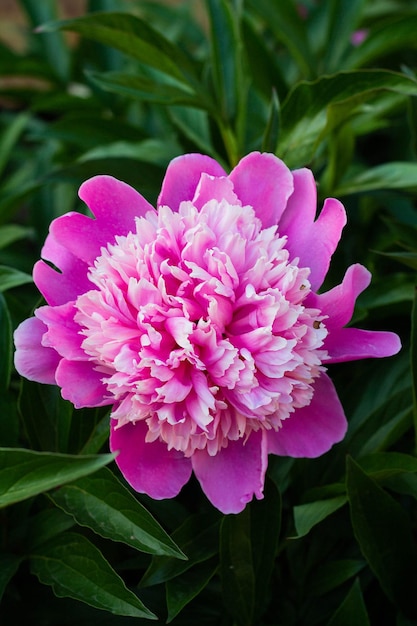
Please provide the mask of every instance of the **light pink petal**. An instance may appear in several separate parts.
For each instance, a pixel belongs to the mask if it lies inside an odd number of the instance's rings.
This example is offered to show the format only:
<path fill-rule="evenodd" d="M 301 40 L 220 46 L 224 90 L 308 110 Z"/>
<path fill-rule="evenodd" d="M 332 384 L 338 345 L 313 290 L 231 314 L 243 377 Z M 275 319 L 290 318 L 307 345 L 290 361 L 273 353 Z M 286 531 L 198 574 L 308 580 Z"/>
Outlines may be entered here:
<path fill-rule="evenodd" d="M 220 165 L 212 158 L 204 155 L 192 153 L 176 157 L 168 165 L 156 206 L 169 206 L 173 211 L 177 211 L 182 201 L 191 201 L 194 197 L 198 184 L 203 173 L 216 177 L 225 177 L 226 173 Z"/>
<path fill-rule="evenodd" d="M 362 359 L 367 358 L 379 358 L 391 356 L 399 352 L 401 348 L 401 343 L 399 338 L 395 333 L 382 331 L 372 331 L 353 328 L 342 328 L 333 331 L 326 337 L 323 348 L 328 351 L 329 359 L 325 363 L 335 363 Z"/>
<path fill-rule="evenodd" d="M 290 253 L 290 258 L 300 258 L 299 266 L 311 268 L 309 279 L 313 290 L 317 290 L 321 286 L 328 270 L 331 257 L 339 242 L 342 230 L 346 222 L 346 213 L 342 204 L 337 199 L 327 199 L 317 220 L 314 222 L 316 210 L 316 189 L 313 174 L 307 169 L 293 171 L 294 185 L 294 192 L 288 201 L 287 206 L 279 224 L 279 235 L 287 235 L 288 239 L 286 246 Z"/>
<path fill-rule="evenodd" d="M 88 265 L 68 251 L 65 247 L 58 243 L 52 234 L 49 234 L 42 249 L 42 257 L 60 270 L 58 271 L 42 260 L 37 262 L 34 267 L 33 276 L 35 283 L 47 302 L 52 306 L 60 305 L 72 300 L 76 300 L 77 296 L 93 287 L 87 276 L 88 269 Z"/>
<path fill-rule="evenodd" d="M 100 252 L 102 247 L 114 242 L 116 235 L 125 235 L 129 232 L 135 230 L 135 217 L 142 217 L 149 211 L 154 209 L 137 191 L 127 184 L 112 177 L 103 175 L 94 177 L 84 182 L 80 187 L 79 196 L 87 205 L 95 217 L 95 219 L 76 213 L 68 213 L 57 219 L 51 224 L 51 233 L 55 239 L 75 256 L 91 265 Z"/>
<path fill-rule="evenodd" d="M 203 173 L 198 184 L 193 200 L 193 205 L 200 210 L 205 204 L 211 200 L 216 200 L 220 202 L 224 200 L 231 205 L 241 205 L 240 201 L 234 192 L 232 182 L 226 177 L 214 177 L 207 174 Z"/>
<path fill-rule="evenodd" d="M 193 470 L 206 496 L 215 507 L 225 514 L 241 512 L 254 495 L 259 499 L 263 498 L 264 481 L 267 464 L 266 438 L 264 431 L 252 432 L 247 441 L 240 439 L 236 441 L 229 441 L 227 447 L 222 449 L 214 456 L 210 456 L 206 450 L 196 450 L 192 457 Z"/>
<path fill-rule="evenodd" d="M 115 398 L 109 397 L 105 386 L 101 381 L 103 374 L 93 369 L 94 365 L 87 361 L 73 361 L 62 358 L 56 372 L 56 382 L 61 388 L 63 398 L 70 401 L 76 408 L 105 406 L 113 403 Z"/>
<path fill-rule="evenodd" d="M 229 179 L 233 182 L 235 192 L 243 205 L 249 205 L 253 207 L 257 216 L 262 222 L 264 228 L 278 224 L 281 216 L 293 191 L 293 177 L 291 172 L 283 162 L 272 154 L 266 153 L 253 152 L 242 159 L 229 175 Z"/>
<path fill-rule="evenodd" d="M 359 264 L 356 264 L 349 267 L 341 284 L 337 286 L 325 293 L 318 295 L 314 293 L 310 293 L 305 301 L 305 305 L 314 308 L 320 309 L 323 314 L 327 316 L 325 324 L 328 329 L 339 328 L 343 327 L 351 320 L 353 313 L 356 300 L 359 294 L 367 288 L 371 279 L 371 274 L 366 268 Z"/>
<path fill-rule="evenodd" d="M 14 340 L 16 349 L 14 357 L 15 367 L 19 374 L 30 380 L 46 384 L 55 384 L 55 372 L 59 363 L 61 358 L 55 350 L 42 345 L 42 337 L 46 333 L 47 328 L 42 321 L 34 317 L 25 320 L 19 325 L 14 334 Z"/>
<path fill-rule="evenodd" d="M 44 322 L 47 327 L 47 331 L 43 337 L 43 345 L 53 347 L 62 357 L 75 360 L 85 360 L 86 356 L 84 351 L 81 348 L 81 344 L 84 338 L 80 333 L 80 326 L 74 320 L 74 315 L 76 311 L 73 301 L 63 305 L 54 307 L 48 306 L 39 307 L 35 312 L 36 317 Z"/>
<path fill-rule="evenodd" d="M 282 428 L 277 432 L 268 430 L 268 452 L 282 456 L 314 458 L 324 454 L 336 443 L 342 440 L 346 432 L 347 426 L 345 415 L 336 391 L 330 379 L 325 373 L 314 383 L 314 395 L 310 405 L 296 411 L 282 423 Z"/>
<path fill-rule="evenodd" d="M 190 460 L 181 453 L 175 450 L 168 450 L 166 445 L 157 440 L 148 444 L 145 439 L 148 428 L 145 422 L 128 423 L 119 428 L 115 428 L 117 420 L 111 420 L 110 447 L 112 452 L 119 452 L 116 458 L 116 462 L 121 472 L 129 484 L 139 493 L 145 493 L 155 499 L 174 498 L 189 480 L 192 470 Z"/>

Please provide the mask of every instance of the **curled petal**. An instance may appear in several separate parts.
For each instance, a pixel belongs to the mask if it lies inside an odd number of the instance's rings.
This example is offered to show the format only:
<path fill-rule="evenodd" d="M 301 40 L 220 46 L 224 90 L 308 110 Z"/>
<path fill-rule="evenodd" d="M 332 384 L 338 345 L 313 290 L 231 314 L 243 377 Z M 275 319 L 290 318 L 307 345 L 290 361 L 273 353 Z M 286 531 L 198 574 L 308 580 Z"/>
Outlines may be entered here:
<path fill-rule="evenodd" d="M 279 225 L 279 235 L 287 235 L 288 239 L 286 246 L 290 253 L 291 258 L 300 258 L 299 267 L 310 267 L 309 281 L 313 290 L 317 290 L 321 286 L 329 268 L 331 257 L 335 250 L 340 239 L 342 230 L 346 223 L 346 213 L 342 204 L 336 199 L 327 199 L 317 220 L 313 221 L 316 211 L 316 191 L 314 179 L 312 172 L 306 169 L 293 171 L 294 187 L 294 192 L 289 199 L 286 208 Z"/>
<path fill-rule="evenodd" d="M 92 407 L 97 407 L 111 404 L 114 402 L 114 398 L 108 396 L 106 388 L 102 382 L 103 374 L 94 370 L 94 364 L 87 361 L 74 361 L 63 359 L 60 362 L 56 372 L 56 383 L 61 387 L 63 398 L 71 401 L 75 408 Z"/>
<path fill-rule="evenodd" d="M 145 422 L 128 423 L 116 429 L 116 420 L 111 420 L 110 447 L 112 452 L 118 452 L 116 462 L 128 483 L 139 493 L 145 493 L 155 499 L 174 498 L 189 480 L 192 470 L 190 460 L 181 453 L 175 450 L 168 450 L 167 446 L 157 441 L 149 443 L 144 440 L 149 429 Z"/>
<path fill-rule="evenodd" d="M 42 346 L 42 339 L 47 330 L 45 324 L 39 319 L 32 317 L 21 323 L 15 331 L 14 336 L 14 340 L 16 349 L 14 359 L 16 370 L 23 376 L 30 380 L 46 384 L 56 384 L 55 373 L 61 358 L 59 354 L 52 348 Z"/>
<path fill-rule="evenodd" d="M 382 331 L 372 331 L 353 328 L 342 328 L 337 330 L 333 330 L 326 339 L 323 347 L 328 351 L 329 357 L 326 363 L 335 363 L 362 359 L 367 358 L 379 358 L 392 356 L 398 353 L 401 348 L 401 343 L 399 338 L 395 333 Z"/>
<path fill-rule="evenodd" d="M 229 175 L 229 179 L 233 182 L 235 192 L 242 204 L 252 206 L 257 216 L 261 221 L 264 228 L 277 225 L 286 206 L 288 199 L 293 192 L 293 180 L 292 173 L 283 162 L 272 154 L 253 152 L 242 159 Z"/>
<path fill-rule="evenodd" d="M 86 356 L 81 347 L 83 337 L 79 333 L 80 329 L 79 325 L 74 322 L 74 315 L 76 311 L 73 301 L 63 305 L 54 307 L 48 306 L 41 307 L 36 310 L 35 314 L 37 318 L 43 321 L 47 328 L 43 338 L 43 345 L 55 348 L 60 355 L 68 359 L 85 360 Z"/>
<path fill-rule="evenodd" d="M 162 185 L 160 194 L 158 198 L 157 206 L 169 206 L 173 211 L 177 211 L 181 202 L 186 201 L 191 201 L 194 197 L 202 174 L 204 173 L 214 177 L 225 177 L 226 173 L 220 165 L 212 158 L 201 154 L 189 154 L 182 155 L 172 160 L 168 166 Z"/>
<path fill-rule="evenodd" d="M 273 431 L 268 431 L 268 452 L 282 456 L 315 458 L 325 453 L 336 443 L 342 440 L 346 432 L 347 424 L 343 409 L 333 384 L 327 374 L 323 374 L 314 382 L 314 395 L 310 405 L 297 410 L 290 417 L 283 421 L 281 429 L 277 432 Z"/>
<path fill-rule="evenodd" d="M 366 268 L 359 264 L 355 264 L 348 268 L 342 283 L 325 293 L 318 295 L 311 292 L 306 300 L 306 304 L 311 307 L 320 309 L 323 315 L 327 316 L 325 324 L 328 329 L 340 328 L 346 325 L 350 320 L 352 316 L 356 300 L 359 294 L 367 288 L 371 279 L 371 274 Z"/>
<path fill-rule="evenodd" d="M 192 457 L 193 470 L 202 487 L 203 491 L 214 506 L 224 513 L 240 513 L 255 494 L 257 499 L 263 499 L 264 480 L 267 464 L 267 454 L 265 432 L 252 432 L 247 441 L 241 439 L 234 441 L 229 440 L 227 448 L 223 448 L 214 456 L 210 456 L 206 450 L 196 450 Z"/>

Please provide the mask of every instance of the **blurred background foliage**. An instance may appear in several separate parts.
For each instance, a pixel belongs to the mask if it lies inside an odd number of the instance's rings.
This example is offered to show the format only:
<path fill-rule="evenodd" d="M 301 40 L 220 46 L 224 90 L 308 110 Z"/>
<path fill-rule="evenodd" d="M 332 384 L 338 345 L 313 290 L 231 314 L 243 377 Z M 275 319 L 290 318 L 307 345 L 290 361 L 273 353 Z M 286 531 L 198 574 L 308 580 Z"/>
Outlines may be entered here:
<path fill-rule="evenodd" d="M 194 1 L 90 0 L 63 3 L 58 0 L 2 0 L 0 32 L 0 534 L 0 623 L 5 626 L 22 622 L 45 626 L 141 624 L 151 618 L 178 625 L 271 626 L 417 624 L 417 480 L 416 429 L 417 350 L 415 292 L 417 261 L 417 37 L 417 2 L 410 0 L 223 0 Z M 75 411 L 56 389 L 20 380 L 12 366 L 12 331 L 41 301 L 30 276 L 52 219 L 70 210 L 85 211 L 76 194 L 82 181 L 95 174 L 111 174 L 131 184 L 154 203 L 168 162 L 177 155 L 194 151 L 209 154 L 229 169 L 249 150 L 273 151 L 292 168 L 310 167 L 317 178 L 320 201 L 331 195 L 344 201 L 349 221 L 329 275 L 328 287 L 340 280 L 348 263 L 361 262 L 374 272 L 372 285 L 359 299 L 354 322 L 365 328 L 395 330 L 405 345 L 399 356 L 379 362 L 349 363 L 330 368 L 350 423 L 347 438 L 320 460 L 270 458 L 265 500 L 251 503 L 240 516 L 224 516 L 210 507 L 194 481 L 174 501 L 156 502 L 128 490 L 107 453 L 108 415 L 104 409 Z"/>

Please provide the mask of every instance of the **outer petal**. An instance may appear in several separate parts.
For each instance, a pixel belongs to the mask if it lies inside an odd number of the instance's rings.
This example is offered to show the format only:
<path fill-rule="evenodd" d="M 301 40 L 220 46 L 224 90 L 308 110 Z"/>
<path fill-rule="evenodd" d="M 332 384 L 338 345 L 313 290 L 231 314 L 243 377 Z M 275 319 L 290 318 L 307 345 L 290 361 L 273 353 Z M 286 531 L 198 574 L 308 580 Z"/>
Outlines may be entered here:
<path fill-rule="evenodd" d="M 198 184 L 193 200 L 193 203 L 196 208 L 200 210 L 205 204 L 211 200 L 217 200 L 219 203 L 223 200 L 232 205 L 240 205 L 240 202 L 233 190 L 233 184 L 227 177 L 214 177 L 203 173 Z"/>
<path fill-rule="evenodd" d="M 223 177 L 227 174 L 220 165 L 212 158 L 201 154 L 187 154 L 175 158 L 169 164 L 162 185 L 157 204 L 159 206 L 169 206 L 173 211 L 177 211 L 182 201 L 191 201 L 194 197 L 202 172 L 214 177 Z"/>
<path fill-rule="evenodd" d="M 314 395 L 310 405 L 298 410 L 283 422 L 282 427 L 278 432 L 268 431 L 268 452 L 283 456 L 312 458 L 320 456 L 326 452 L 336 443 L 342 440 L 346 432 L 347 424 L 343 409 L 332 382 L 326 374 L 322 374 L 316 381 L 314 387 Z"/>
<path fill-rule="evenodd" d="M 61 388 L 63 398 L 71 401 L 75 408 L 104 406 L 114 403 L 114 398 L 108 397 L 106 387 L 102 382 L 103 374 L 93 369 L 93 364 L 88 361 L 73 361 L 62 358 L 56 372 L 56 382 Z"/>
<path fill-rule="evenodd" d="M 355 360 L 367 358 L 380 358 L 395 355 L 401 348 L 401 343 L 399 338 L 395 333 L 380 331 L 371 331 L 353 328 L 343 328 L 332 331 L 326 338 L 323 347 L 328 351 L 329 359 L 325 363 L 335 363 Z"/>
<path fill-rule="evenodd" d="M 77 360 L 86 360 L 85 352 L 81 348 L 81 344 L 84 338 L 80 333 L 80 326 L 74 320 L 74 314 L 76 310 L 73 301 L 63 305 L 54 307 L 48 306 L 39 307 L 35 312 L 36 317 L 44 322 L 47 327 L 46 331 L 43 337 L 43 345 L 54 348 L 64 358 Z"/>
<path fill-rule="evenodd" d="M 61 357 L 54 349 L 42 346 L 42 337 L 47 332 L 47 328 L 42 321 L 34 317 L 32 317 L 21 323 L 14 333 L 14 339 L 16 348 L 14 359 L 16 370 L 23 376 L 30 380 L 46 384 L 56 384 L 55 377 L 55 373 Z"/>
<path fill-rule="evenodd" d="M 154 209 L 137 191 L 130 186 L 110 176 L 97 176 L 88 180 L 81 185 L 79 192 L 79 196 L 89 207 L 96 219 L 93 219 L 78 213 L 69 213 L 55 220 L 51 225 L 51 233 L 57 241 L 76 257 L 81 259 L 90 265 L 100 253 L 101 247 L 114 242 L 116 235 L 124 235 L 135 229 L 135 218 L 145 215 L 147 211 Z"/>
<path fill-rule="evenodd" d="M 317 290 L 321 285 L 327 273 L 331 257 L 337 246 L 343 228 L 346 223 L 346 213 L 343 206 L 337 199 L 327 199 L 317 220 L 313 222 L 316 211 L 316 188 L 312 172 L 306 169 L 293 171 L 294 185 L 294 192 L 289 199 L 284 213 L 279 224 L 279 235 L 287 235 L 288 239 L 286 246 L 290 253 L 291 258 L 299 257 L 299 267 L 309 267 L 311 271 L 309 278 L 313 290 Z"/>
<path fill-rule="evenodd" d="M 154 499 L 174 498 L 190 478 L 192 470 L 190 460 L 181 453 L 175 450 L 168 450 L 166 445 L 158 441 L 147 443 L 145 437 L 148 429 L 145 422 L 139 421 L 134 424 L 129 423 L 119 428 L 115 428 L 115 420 L 111 420 L 110 445 L 112 452 L 120 451 L 115 461 L 128 483 L 138 492 L 147 494 Z"/>
<path fill-rule="evenodd" d="M 251 434 L 247 441 L 240 439 L 236 441 L 229 441 L 227 448 L 223 448 L 214 456 L 209 456 L 205 450 L 198 450 L 193 454 L 192 459 L 193 470 L 201 485 L 204 492 L 213 505 L 224 513 L 238 513 L 244 509 L 246 505 L 255 495 L 258 500 L 263 498 L 264 481 L 267 463 L 266 437 L 264 432 L 258 431 Z"/>
<path fill-rule="evenodd" d="M 305 301 L 306 306 L 314 308 L 319 308 L 326 317 L 325 324 L 328 329 L 339 328 L 343 327 L 350 321 L 353 314 L 356 299 L 361 292 L 369 285 L 371 278 L 371 274 L 366 268 L 359 264 L 356 264 L 349 267 L 341 284 L 327 292 L 319 295 L 312 293 L 309 294 Z"/>
<path fill-rule="evenodd" d="M 281 216 L 294 189 L 292 173 L 283 162 L 272 154 L 253 152 L 242 159 L 229 175 L 229 179 L 233 182 L 235 192 L 243 205 L 249 205 L 253 207 L 257 216 L 262 222 L 264 228 L 278 224 Z"/>

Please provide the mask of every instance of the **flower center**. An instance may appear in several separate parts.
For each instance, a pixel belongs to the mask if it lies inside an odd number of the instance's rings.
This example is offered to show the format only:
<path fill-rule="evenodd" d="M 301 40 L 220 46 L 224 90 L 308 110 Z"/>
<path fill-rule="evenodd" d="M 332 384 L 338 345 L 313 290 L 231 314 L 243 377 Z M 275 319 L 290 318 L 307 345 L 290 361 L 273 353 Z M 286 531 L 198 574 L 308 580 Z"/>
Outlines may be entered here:
<path fill-rule="evenodd" d="M 190 202 L 183 202 L 176 213 L 165 207 L 136 220 L 136 230 L 108 245 L 91 269 L 89 277 L 95 288 L 79 297 L 75 319 L 84 337 L 82 348 L 102 374 L 109 393 L 115 397 L 115 407 L 112 416 L 120 425 L 146 419 L 149 442 L 159 439 L 188 455 L 203 447 L 213 455 L 231 439 L 235 440 L 261 428 L 277 430 L 295 409 L 308 405 L 312 399 L 314 379 L 320 375 L 326 352 L 320 348 L 327 333 L 320 311 L 306 307 L 303 303 L 310 290 L 309 268 L 298 268 L 298 260 L 290 261 L 285 238 L 278 235 L 275 227 L 263 229 L 252 208 L 211 200 L 199 210 Z"/>

